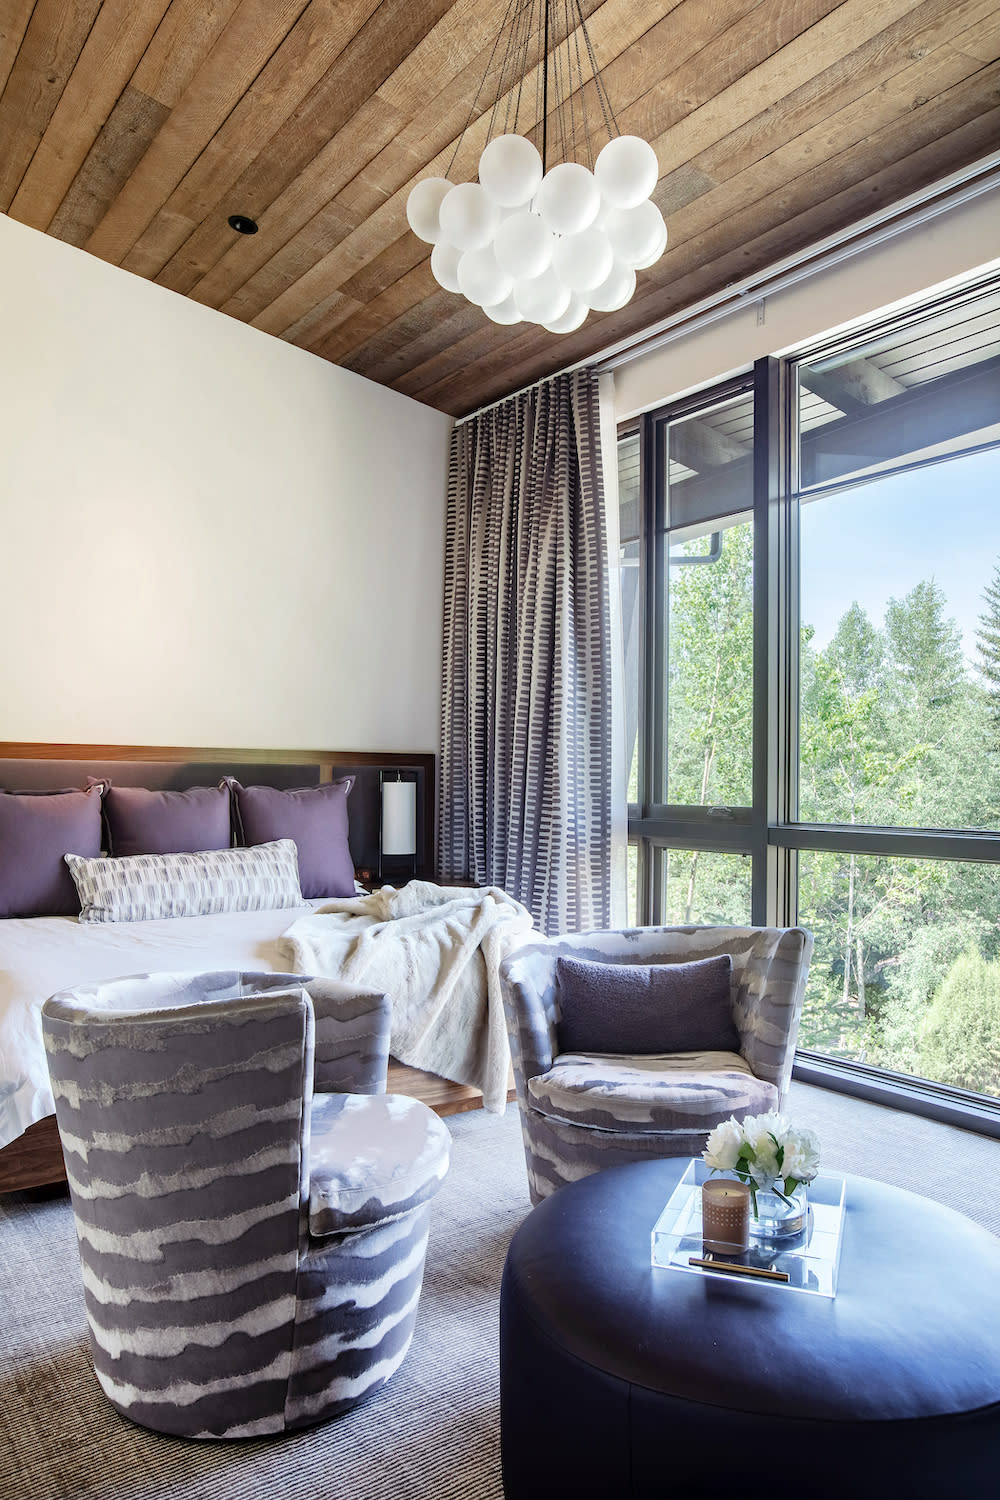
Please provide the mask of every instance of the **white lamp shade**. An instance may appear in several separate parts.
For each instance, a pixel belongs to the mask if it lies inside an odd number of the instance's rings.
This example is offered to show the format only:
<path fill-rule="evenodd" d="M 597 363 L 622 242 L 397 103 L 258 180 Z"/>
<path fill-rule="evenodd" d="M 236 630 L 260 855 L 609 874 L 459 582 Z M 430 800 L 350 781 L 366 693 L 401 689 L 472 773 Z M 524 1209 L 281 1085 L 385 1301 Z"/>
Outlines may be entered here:
<path fill-rule="evenodd" d="M 601 284 L 610 273 L 615 260 L 608 237 L 601 229 L 592 226 L 575 234 L 565 235 L 556 241 L 553 256 L 553 266 L 560 278 L 575 293 L 584 294 Z"/>
<path fill-rule="evenodd" d="M 515 212 L 500 224 L 495 236 L 495 253 L 500 266 L 516 279 L 529 278 L 541 274 L 550 264 L 556 240 L 552 232 L 538 214 L 523 209 Z"/>
<path fill-rule="evenodd" d="M 549 227 L 558 234 L 574 234 L 586 228 L 595 220 L 601 205 L 600 191 L 592 173 L 579 163 L 563 162 L 550 169 L 543 178 L 535 200 L 535 207 Z"/>
<path fill-rule="evenodd" d="M 415 185 L 407 198 L 406 215 L 410 227 L 417 236 L 426 242 L 435 244 L 441 236 L 439 213 L 442 200 L 451 191 L 453 185 L 443 178 L 434 177 L 423 180 Z"/>
<path fill-rule="evenodd" d="M 652 194 L 659 176 L 659 164 L 654 150 L 647 142 L 636 136 L 621 136 L 609 141 L 599 154 L 594 167 L 594 175 L 604 200 L 618 209 L 634 207 Z"/>
<path fill-rule="evenodd" d="M 606 312 L 617 310 L 626 305 L 634 293 L 636 285 L 636 278 L 634 270 L 615 262 L 609 275 L 601 285 L 587 294 L 587 299 L 593 311 Z"/>
<path fill-rule="evenodd" d="M 665 250 L 668 238 L 667 226 L 664 221 L 661 233 L 658 237 L 655 246 L 648 256 L 635 264 L 634 269 L 639 270 L 645 269 L 651 266 L 660 259 Z"/>
<path fill-rule="evenodd" d="M 589 306 L 585 300 L 575 293 L 571 293 L 569 304 L 567 308 L 559 318 L 548 321 L 543 324 L 544 328 L 549 332 L 555 334 L 562 334 L 571 332 L 580 327 L 585 320 L 590 310 Z"/>
<path fill-rule="evenodd" d="M 448 291 L 458 293 L 460 289 L 457 272 L 459 261 L 464 253 L 448 241 L 441 239 L 434 245 L 431 256 L 431 270 L 439 284 Z"/>
<path fill-rule="evenodd" d="M 382 785 L 382 813 L 381 854 L 391 856 L 412 855 L 416 854 L 416 783 L 412 781 L 384 781 Z"/>
<path fill-rule="evenodd" d="M 509 208 L 527 204 L 537 191 L 543 175 L 542 159 L 536 147 L 524 137 L 514 134 L 505 134 L 491 140 L 482 153 L 479 166 L 479 181 L 486 191 L 499 205 Z"/>
<path fill-rule="evenodd" d="M 654 253 L 665 228 L 663 217 L 657 206 L 647 198 L 634 207 L 615 210 L 607 218 L 606 231 L 617 261 L 634 268 L 647 260 Z"/>
<path fill-rule="evenodd" d="M 515 282 L 513 295 L 518 312 L 527 321 L 544 324 L 559 318 L 568 309 L 571 294 L 569 289 L 556 275 L 550 266 L 540 276 Z"/>
<path fill-rule="evenodd" d="M 504 300 L 512 292 L 513 278 L 498 263 L 492 244 L 488 244 L 483 248 L 464 252 L 459 260 L 457 273 L 459 289 L 468 300 L 480 306 L 495 305 Z"/>
<path fill-rule="evenodd" d="M 440 232 L 443 236 L 463 251 L 483 248 L 492 240 L 500 221 L 500 212 L 496 203 L 478 183 L 464 183 L 453 187 L 442 200 L 439 211 Z"/>
<path fill-rule="evenodd" d="M 517 308 L 513 293 L 510 293 L 501 303 L 482 307 L 485 314 L 495 323 L 505 325 L 513 325 L 523 320 Z"/>

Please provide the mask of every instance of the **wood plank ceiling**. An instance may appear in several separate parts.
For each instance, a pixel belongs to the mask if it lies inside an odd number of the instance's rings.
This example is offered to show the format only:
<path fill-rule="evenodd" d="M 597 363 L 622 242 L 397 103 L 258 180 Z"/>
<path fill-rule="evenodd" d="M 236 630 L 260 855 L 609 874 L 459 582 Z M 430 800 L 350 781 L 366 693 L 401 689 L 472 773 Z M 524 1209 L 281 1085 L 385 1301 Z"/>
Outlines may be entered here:
<path fill-rule="evenodd" d="M 490 86 L 475 105 L 508 4 L 499 0 L 0 0 L 0 206 L 10 217 L 456 416 L 601 349 L 989 153 L 1000 143 L 1000 0 L 581 0 L 599 64 L 622 131 L 641 135 L 655 145 L 662 173 L 655 195 L 671 230 L 667 254 L 640 277 L 635 299 L 617 313 L 590 316 L 578 332 L 560 337 L 526 325 L 500 327 L 432 279 L 428 248 L 408 231 L 404 203 L 415 180 L 444 173 L 471 114 L 450 178 L 472 181 L 489 123 Z M 236 212 L 258 220 L 259 234 L 240 237 L 226 222 Z"/>

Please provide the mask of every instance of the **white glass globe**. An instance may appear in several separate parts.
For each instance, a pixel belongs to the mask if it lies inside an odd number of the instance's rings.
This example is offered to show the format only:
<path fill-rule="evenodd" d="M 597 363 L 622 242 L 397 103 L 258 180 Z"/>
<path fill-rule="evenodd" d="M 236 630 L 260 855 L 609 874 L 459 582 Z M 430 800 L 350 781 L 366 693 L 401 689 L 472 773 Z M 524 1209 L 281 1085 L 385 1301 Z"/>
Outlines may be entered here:
<path fill-rule="evenodd" d="M 431 270 L 439 284 L 448 291 L 458 293 L 460 289 L 457 273 L 459 261 L 463 252 L 446 240 L 441 239 L 435 244 L 431 254 Z"/>
<path fill-rule="evenodd" d="M 569 304 L 565 312 L 558 318 L 546 321 L 543 325 L 548 332 L 555 334 L 569 333 L 580 327 L 585 320 L 590 310 L 588 303 L 582 298 L 574 293 L 570 298 Z"/>
<path fill-rule="evenodd" d="M 614 263 L 614 257 L 608 237 L 603 230 L 592 226 L 576 234 L 563 236 L 556 241 L 553 253 L 553 266 L 560 278 L 574 293 L 585 294 L 606 279 Z"/>
<path fill-rule="evenodd" d="M 663 223 L 661 233 L 658 237 L 655 247 L 648 256 L 635 264 L 634 269 L 639 270 L 648 268 L 660 259 L 666 247 L 668 236 L 667 225 Z"/>
<path fill-rule="evenodd" d="M 481 249 L 492 239 L 500 220 L 499 207 L 480 184 L 464 183 L 451 188 L 441 202 L 439 212 L 440 231 L 443 236 L 463 251 Z"/>
<path fill-rule="evenodd" d="M 625 306 L 634 294 L 636 283 L 635 271 L 615 261 L 609 275 L 601 285 L 587 294 L 587 299 L 592 309 L 601 312 L 610 312 Z"/>
<path fill-rule="evenodd" d="M 516 307 L 522 318 L 532 322 L 543 324 L 560 317 L 568 308 L 570 301 L 570 290 L 556 275 L 550 266 L 540 276 L 515 282 L 513 293 Z"/>
<path fill-rule="evenodd" d="M 608 217 L 605 231 L 610 241 L 616 260 L 634 268 L 647 259 L 654 251 L 665 226 L 661 212 L 651 200 L 646 199 L 634 207 L 614 210 Z"/>
<path fill-rule="evenodd" d="M 492 306 L 484 306 L 483 311 L 493 321 L 499 324 L 509 325 L 523 321 L 517 307 L 512 293 L 500 303 Z"/>
<path fill-rule="evenodd" d="M 579 163 L 565 162 L 553 167 L 544 176 L 535 198 L 535 208 L 553 231 L 562 235 L 578 233 L 592 224 L 598 213 L 601 203 L 600 192 L 592 173 Z"/>
<path fill-rule="evenodd" d="M 513 278 L 499 266 L 492 244 L 488 244 L 484 248 L 465 251 L 458 262 L 457 277 L 460 291 L 471 302 L 480 306 L 494 305 L 503 301 L 512 292 Z"/>
<path fill-rule="evenodd" d="M 431 177 L 418 182 L 407 197 L 406 216 L 411 229 L 421 239 L 433 245 L 441 236 L 439 212 L 442 201 L 454 186 L 442 177 Z"/>
<path fill-rule="evenodd" d="M 506 134 L 489 141 L 482 154 L 479 166 L 479 180 L 486 191 L 500 206 L 513 207 L 527 204 L 537 191 L 543 175 L 542 159 L 534 144 L 520 135 Z"/>
<path fill-rule="evenodd" d="M 636 206 L 652 194 L 659 176 L 659 164 L 654 150 L 647 142 L 636 136 L 621 136 L 609 141 L 599 154 L 594 167 L 594 175 L 603 198 L 614 207 L 625 209 Z"/>
<path fill-rule="evenodd" d="M 496 233 L 494 245 L 498 262 L 515 279 L 530 278 L 541 274 L 551 262 L 555 239 L 554 235 L 538 214 L 523 209 L 515 212 L 501 223 Z"/>

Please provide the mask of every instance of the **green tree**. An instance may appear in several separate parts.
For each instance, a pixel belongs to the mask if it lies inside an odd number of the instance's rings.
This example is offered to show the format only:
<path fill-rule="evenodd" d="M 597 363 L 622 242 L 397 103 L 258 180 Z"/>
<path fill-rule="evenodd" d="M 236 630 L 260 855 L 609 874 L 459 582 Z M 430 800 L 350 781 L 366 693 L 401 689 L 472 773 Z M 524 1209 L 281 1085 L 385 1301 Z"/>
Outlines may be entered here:
<path fill-rule="evenodd" d="M 750 802 L 752 754 L 753 570 L 752 533 L 748 524 L 723 531 L 721 557 L 711 562 L 674 565 L 670 569 L 667 769 L 668 801 L 683 805 L 746 805 Z M 673 897 L 673 908 L 686 923 L 703 904 L 698 897 L 700 854 L 693 850 L 688 856 L 671 853 L 671 883 L 683 881 L 685 894 Z M 731 908 L 733 894 L 716 893 L 718 904 Z M 703 543 L 687 545 L 683 552 L 692 557 L 704 549 Z"/>
<path fill-rule="evenodd" d="M 977 649 L 979 657 L 979 671 L 984 683 L 988 717 L 991 730 L 990 747 L 993 751 L 1000 750 L 1000 562 L 995 567 L 991 581 L 984 590 L 984 610 L 980 617 L 980 628 L 977 634 Z"/>
<path fill-rule="evenodd" d="M 921 1071 L 926 1077 L 978 1092 L 1000 1096 L 1000 962 L 986 960 L 974 948 L 958 958 L 935 994 L 931 1007 L 921 1023 L 919 1034 L 919 1051 Z"/>

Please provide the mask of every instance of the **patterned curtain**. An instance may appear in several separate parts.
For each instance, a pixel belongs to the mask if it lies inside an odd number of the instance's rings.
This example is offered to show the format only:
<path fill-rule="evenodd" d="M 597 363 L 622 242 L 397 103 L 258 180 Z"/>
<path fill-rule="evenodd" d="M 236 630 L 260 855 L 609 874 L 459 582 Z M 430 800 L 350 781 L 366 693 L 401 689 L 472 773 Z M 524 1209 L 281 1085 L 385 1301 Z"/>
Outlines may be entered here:
<path fill-rule="evenodd" d="M 501 886 L 528 907 L 542 931 L 553 934 L 609 925 L 611 894 L 612 754 L 609 580 L 599 422 L 598 375 L 578 370 L 534 387 L 456 427 L 451 447 L 446 541 L 439 858 L 442 876 Z"/>

